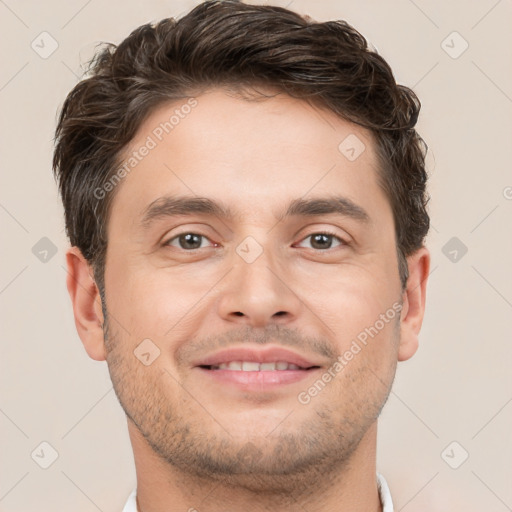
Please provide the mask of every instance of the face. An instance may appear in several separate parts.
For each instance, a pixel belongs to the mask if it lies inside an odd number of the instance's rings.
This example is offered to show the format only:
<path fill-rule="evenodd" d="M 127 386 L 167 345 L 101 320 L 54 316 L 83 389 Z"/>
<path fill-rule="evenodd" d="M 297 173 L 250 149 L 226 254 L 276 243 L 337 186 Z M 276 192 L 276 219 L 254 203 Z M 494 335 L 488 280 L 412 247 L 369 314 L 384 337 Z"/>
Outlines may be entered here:
<path fill-rule="evenodd" d="M 161 107 L 145 121 L 126 153 L 126 160 L 136 157 L 115 194 L 109 219 L 105 282 L 108 327 L 106 357 L 116 393 L 134 428 L 155 452 L 174 467 L 197 475 L 272 478 L 313 468 L 332 471 L 333 465 L 345 464 L 378 415 L 387 398 L 395 372 L 399 346 L 401 294 L 392 211 L 388 200 L 378 183 L 378 165 L 370 133 L 308 103 L 281 94 L 262 101 L 247 101 L 217 89 L 196 97 L 195 103 L 176 102 Z"/>

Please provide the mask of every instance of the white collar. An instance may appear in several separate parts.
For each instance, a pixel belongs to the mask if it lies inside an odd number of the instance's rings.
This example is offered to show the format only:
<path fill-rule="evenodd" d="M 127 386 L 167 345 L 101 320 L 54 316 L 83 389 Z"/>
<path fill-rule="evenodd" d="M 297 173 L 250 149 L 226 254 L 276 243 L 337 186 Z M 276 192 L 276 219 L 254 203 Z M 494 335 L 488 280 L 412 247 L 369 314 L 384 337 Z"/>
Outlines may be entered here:
<path fill-rule="evenodd" d="M 390 491 L 387 482 L 381 474 L 377 472 L 377 484 L 380 498 L 382 507 L 382 512 L 393 512 L 393 504 Z"/>

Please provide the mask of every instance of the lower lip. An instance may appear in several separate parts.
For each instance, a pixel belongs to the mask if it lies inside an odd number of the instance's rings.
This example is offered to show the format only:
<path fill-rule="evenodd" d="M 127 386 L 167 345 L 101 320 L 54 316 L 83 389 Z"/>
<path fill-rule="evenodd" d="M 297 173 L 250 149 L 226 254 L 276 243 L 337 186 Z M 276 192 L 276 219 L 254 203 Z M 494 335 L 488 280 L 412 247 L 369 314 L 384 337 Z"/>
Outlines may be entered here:
<path fill-rule="evenodd" d="M 247 371 L 225 370 L 209 370 L 205 368 L 196 367 L 204 374 L 221 383 L 235 385 L 245 390 L 265 390 L 278 387 L 284 385 L 298 382 L 310 377 L 318 370 L 317 368 L 309 370 L 287 370 L 265 371 Z"/>

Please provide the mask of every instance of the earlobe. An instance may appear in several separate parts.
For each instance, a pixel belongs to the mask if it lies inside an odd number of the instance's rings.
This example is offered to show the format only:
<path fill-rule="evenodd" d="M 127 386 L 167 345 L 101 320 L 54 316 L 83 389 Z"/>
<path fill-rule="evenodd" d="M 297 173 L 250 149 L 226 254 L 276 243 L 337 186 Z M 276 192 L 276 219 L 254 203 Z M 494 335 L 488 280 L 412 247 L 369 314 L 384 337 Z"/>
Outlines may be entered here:
<path fill-rule="evenodd" d="M 104 338 L 103 331 L 103 315 L 101 305 L 101 300 L 98 288 L 93 278 L 90 265 L 77 247 L 71 247 L 66 253 L 67 273 L 67 288 L 71 299 L 77 331 L 86 351 L 91 358 L 98 361 L 105 360 Z"/>
<path fill-rule="evenodd" d="M 424 316 L 426 296 L 426 289 L 430 266 L 430 253 L 426 247 L 422 247 L 407 258 L 409 273 L 406 289 L 403 293 L 403 305 L 401 315 L 401 334 L 398 355 L 398 361 L 405 361 L 414 355 L 417 350 L 419 342 L 418 338 Z"/>

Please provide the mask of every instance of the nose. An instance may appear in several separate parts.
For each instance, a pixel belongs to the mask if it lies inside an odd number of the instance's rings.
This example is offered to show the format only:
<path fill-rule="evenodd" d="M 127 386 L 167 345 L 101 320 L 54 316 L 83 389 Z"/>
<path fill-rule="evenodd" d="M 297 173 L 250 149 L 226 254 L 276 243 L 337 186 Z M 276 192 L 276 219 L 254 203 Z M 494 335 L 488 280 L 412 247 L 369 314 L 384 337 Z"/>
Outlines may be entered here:
<path fill-rule="evenodd" d="M 293 282 L 289 271 L 285 272 L 282 265 L 278 265 L 267 255 L 269 251 L 265 251 L 254 261 L 249 263 L 240 258 L 235 261 L 234 268 L 227 275 L 218 305 L 219 309 L 219 314 L 224 320 L 253 327 L 264 327 L 270 324 L 288 324 L 294 321 L 299 315 L 303 304 L 297 295 L 298 282 Z"/>

